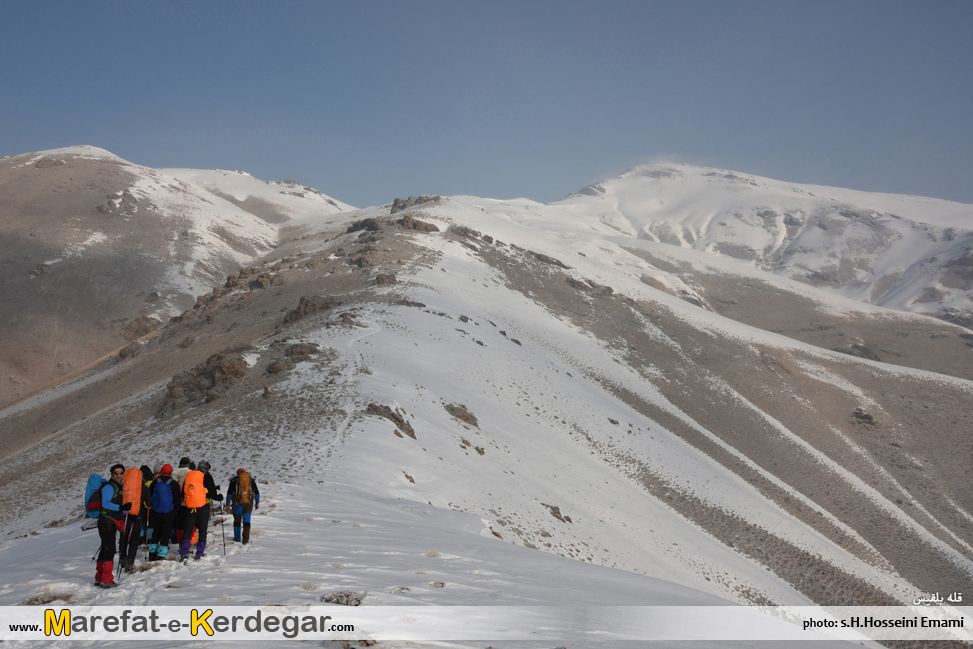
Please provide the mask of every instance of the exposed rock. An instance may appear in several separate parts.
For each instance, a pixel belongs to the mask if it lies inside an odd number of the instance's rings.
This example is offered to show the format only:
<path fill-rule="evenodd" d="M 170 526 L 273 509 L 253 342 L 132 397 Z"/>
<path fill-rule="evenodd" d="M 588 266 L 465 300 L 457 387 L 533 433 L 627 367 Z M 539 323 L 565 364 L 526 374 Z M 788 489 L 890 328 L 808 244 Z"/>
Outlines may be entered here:
<path fill-rule="evenodd" d="M 478 428 L 478 422 L 475 416 L 471 413 L 464 404 L 449 404 L 444 406 L 447 412 L 454 417 L 459 420 Z"/>
<path fill-rule="evenodd" d="M 396 424 L 398 430 L 412 438 L 416 439 L 415 433 L 410 423 L 398 412 L 393 410 L 388 406 L 371 403 L 367 409 L 368 413 L 384 417 Z"/>
<path fill-rule="evenodd" d="M 413 197 L 411 196 L 407 199 L 395 198 L 391 207 L 390 214 L 394 214 L 418 205 L 434 202 L 439 202 L 442 197 L 435 195 L 422 195 L 424 196 Z"/>
<path fill-rule="evenodd" d="M 196 404 L 204 399 L 208 402 L 216 400 L 246 374 L 249 367 L 242 354 L 255 350 L 251 345 L 240 345 L 212 355 L 205 361 L 188 370 L 175 375 L 168 384 L 164 404 L 160 410 L 160 415 L 177 410 L 182 407 Z"/>
<path fill-rule="evenodd" d="M 410 215 L 406 215 L 397 221 L 398 224 L 404 228 L 422 232 L 440 232 L 439 228 L 435 224 L 428 223 L 413 219 Z"/>
<path fill-rule="evenodd" d="M 394 304 L 399 305 L 413 307 L 421 308 L 425 308 L 426 304 L 420 302 L 404 299 L 401 300 L 397 300 Z"/>
<path fill-rule="evenodd" d="M 586 292 L 590 287 L 585 283 L 569 276 L 570 277 L 566 277 L 566 280 L 569 285 L 576 290 Z"/>
<path fill-rule="evenodd" d="M 370 245 L 366 245 L 355 253 L 353 253 L 348 262 L 351 265 L 362 267 L 367 267 L 375 265 L 379 260 L 378 251 Z"/>
<path fill-rule="evenodd" d="M 291 323 L 309 314 L 319 311 L 331 309 L 343 303 L 332 296 L 305 296 L 300 298 L 298 307 L 289 312 L 285 317 L 284 322 L 286 324 Z"/>
<path fill-rule="evenodd" d="M 481 232 L 472 229 L 465 226 L 456 225 L 449 228 L 449 231 L 463 237 L 472 238 L 481 238 Z"/>
<path fill-rule="evenodd" d="M 538 260 L 544 263 L 556 266 L 563 269 L 569 269 L 569 267 L 556 259 L 541 253 L 533 252 L 532 250 L 531 254 Z"/>
<path fill-rule="evenodd" d="M 294 362 L 300 362 L 308 360 L 320 351 L 319 345 L 315 343 L 295 343 L 287 348 L 285 355 Z"/>
<path fill-rule="evenodd" d="M 320 601 L 328 603 L 350 606 L 359 606 L 366 595 L 368 591 L 338 591 L 321 597 Z"/>
<path fill-rule="evenodd" d="M 130 340 L 135 340 L 148 334 L 158 328 L 161 323 L 154 319 L 144 316 L 139 316 L 126 327 L 124 334 L 125 339 Z"/>
<path fill-rule="evenodd" d="M 265 289 L 274 286 L 279 286 L 286 283 L 282 275 L 263 273 L 251 281 L 247 285 L 249 290 L 256 290 Z"/>
<path fill-rule="evenodd" d="M 365 218 L 367 219 L 360 220 L 353 223 L 347 228 L 346 233 L 351 233 L 364 230 L 365 231 L 376 232 L 381 230 L 381 225 L 375 218 Z"/>
<path fill-rule="evenodd" d="M 383 285 L 397 283 L 397 277 L 393 274 L 378 274 L 374 279 L 374 285 Z"/>
<path fill-rule="evenodd" d="M 562 515 L 558 506 L 541 503 L 544 507 L 547 507 L 553 516 L 557 519 L 562 522 L 569 523 L 573 522 L 569 516 Z"/>
<path fill-rule="evenodd" d="M 137 342 L 132 342 L 120 350 L 118 355 L 120 359 L 126 359 L 135 356 L 141 348 L 140 344 Z"/>
<path fill-rule="evenodd" d="M 864 423 L 873 425 L 876 423 L 873 415 L 866 412 L 860 407 L 856 407 L 852 414 L 853 417 L 860 421 Z"/>
<path fill-rule="evenodd" d="M 276 361 L 267 366 L 267 374 L 275 374 L 286 371 L 289 367 L 287 363 L 283 361 Z"/>

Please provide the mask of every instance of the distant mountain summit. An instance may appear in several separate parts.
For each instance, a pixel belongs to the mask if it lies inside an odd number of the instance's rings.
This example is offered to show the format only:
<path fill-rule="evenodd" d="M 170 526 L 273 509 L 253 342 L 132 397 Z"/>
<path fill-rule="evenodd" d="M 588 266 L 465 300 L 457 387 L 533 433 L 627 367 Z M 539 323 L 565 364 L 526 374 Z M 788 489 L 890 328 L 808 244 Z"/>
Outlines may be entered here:
<path fill-rule="evenodd" d="M 73 146 L 0 159 L 0 304 L 0 325 L 5 333 L 0 343 L 0 407 L 142 336 L 193 305 L 197 297 L 223 282 L 225 277 L 279 245 L 280 228 L 293 220 L 339 214 L 354 208 L 294 182 L 266 183 L 237 172 L 179 170 L 163 171 L 134 164 L 95 146 Z"/>
<path fill-rule="evenodd" d="M 726 170 L 671 163 L 652 163 L 633 168 L 616 177 L 589 186 L 552 205 L 592 216 L 626 236 L 646 239 L 732 258 L 765 270 L 868 303 L 928 315 L 973 328 L 973 205 L 914 196 L 874 193 L 784 182 Z"/>

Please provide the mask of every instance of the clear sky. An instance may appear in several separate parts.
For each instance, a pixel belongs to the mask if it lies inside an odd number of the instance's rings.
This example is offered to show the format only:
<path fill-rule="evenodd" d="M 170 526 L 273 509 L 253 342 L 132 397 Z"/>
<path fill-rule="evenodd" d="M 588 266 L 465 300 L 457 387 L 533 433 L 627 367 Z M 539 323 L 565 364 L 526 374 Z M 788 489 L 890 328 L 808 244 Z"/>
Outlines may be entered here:
<path fill-rule="evenodd" d="M 934 196 L 973 204 L 973 1 L 783 0 L 553 1 L 543 0 L 171 2 L 37 1 L 4 3 L 0 21 L 0 157 L 82 143 L 102 147 L 132 162 L 149 166 L 241 169 L 265 180 L 293 179 L 361 208 L 424 192 L 552 201 L 633 165 L 659 158 L 716 166 L 790 181 Z"/>

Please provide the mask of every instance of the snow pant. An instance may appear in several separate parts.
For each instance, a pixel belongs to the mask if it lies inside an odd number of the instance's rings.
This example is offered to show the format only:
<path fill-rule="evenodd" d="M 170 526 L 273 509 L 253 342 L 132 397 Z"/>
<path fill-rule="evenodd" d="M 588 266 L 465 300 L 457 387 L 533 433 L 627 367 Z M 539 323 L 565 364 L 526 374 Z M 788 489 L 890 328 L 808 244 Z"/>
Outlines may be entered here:
<path fill-rule="evenodd" d="M 168 552 L 170 540 L 176 515 L 176 509 L 167 513 L 152 512 L 153 532 L 149 548 L 150 558 L 165 559 Z"/>
<path fill-rule="evenodd" d="M 114 583 L 113 575 L 113 562 L 116 551 L 116 535 L 120 535 L 120 561 L 123 566 L 133 565 L 138 548 L 140 524 L 137 517 L 127 516 L 127 526 L 125 520 L 117 520 L 103 514 L 98 520 L 98 527 L 101 545 L 97 560 L 96 582 L 108 585 Z"/>
<path fill-rule="evenodd" d="M 180 546 L 180 553 L 182 557 L 186 557 L 189 552 L 193 530 L 195 527 L 198 532 L 198 538 L 196 546 L 196 557 L 203 557 L 207 538 L 207 532 L 210 515 L 210 504 L 202 507 L 187 509 Z"/>
<path fill-rule="evenodd" d="M 234 541 L 240 542 L 242 540 L 243 545 L 249 542 L 251 522 L 251 516 L 253 509 L 253 503 L 232 506 L 234 533 Z M 241 522 L 242 524 L 242 539 L 241 536 Z"/>

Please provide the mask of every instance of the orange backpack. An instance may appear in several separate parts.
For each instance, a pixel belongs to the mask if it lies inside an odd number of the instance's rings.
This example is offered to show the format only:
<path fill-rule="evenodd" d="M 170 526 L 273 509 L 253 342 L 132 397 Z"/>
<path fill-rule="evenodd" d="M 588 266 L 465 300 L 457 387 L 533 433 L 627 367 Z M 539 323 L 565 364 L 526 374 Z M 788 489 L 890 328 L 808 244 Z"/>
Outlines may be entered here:
<path fill-rule="evenodd" d="M 139 516 L 142 497 L 143 477 L 140 469 L 136 467 L 131 467 L 124 472 L 122 486 L 122 503 L 132 503 L 132 507 L 127 513 L 132 516 Z"/>
<path fill-rule="evenodd" d="M 183 489 L 185 504 L 187 508 L 200 508 L 206 505 L 206 496 L 207 492 L 204 486 L 204 473 L 195 469 L 187 473 L 185 477 Z"/>

